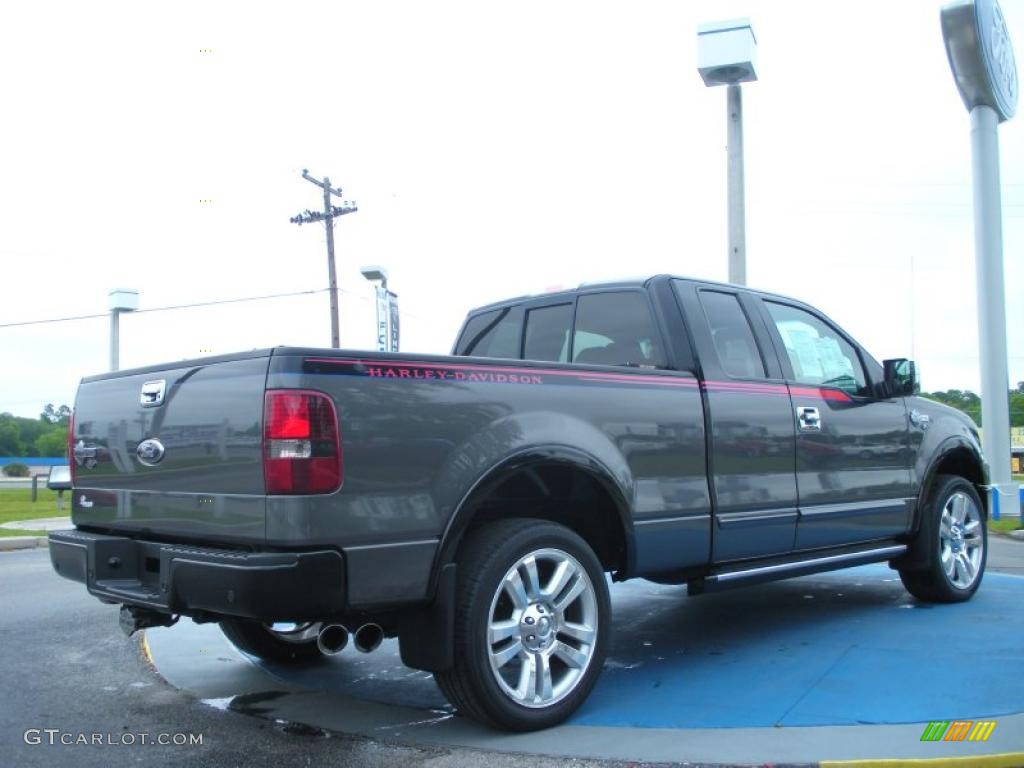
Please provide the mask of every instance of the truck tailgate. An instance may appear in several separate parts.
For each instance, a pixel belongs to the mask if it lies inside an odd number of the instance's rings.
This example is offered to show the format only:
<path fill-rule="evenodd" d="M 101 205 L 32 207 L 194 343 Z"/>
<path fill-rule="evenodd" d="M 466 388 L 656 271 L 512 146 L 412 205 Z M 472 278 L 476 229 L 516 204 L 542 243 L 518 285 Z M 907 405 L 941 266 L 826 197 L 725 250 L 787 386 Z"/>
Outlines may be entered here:
<path fill-rule="evenodd" d="M 75 471 L 72 511 L 74 525 L 109 530 L 207 541 L 223 539 L 258 542 L 265 541 L 265 499 L 261 449 L 264 389 L 270 351 L 182 363 L 180 367 L 153 368 L 84 379 L 76 397 L 73 438 Z"/>

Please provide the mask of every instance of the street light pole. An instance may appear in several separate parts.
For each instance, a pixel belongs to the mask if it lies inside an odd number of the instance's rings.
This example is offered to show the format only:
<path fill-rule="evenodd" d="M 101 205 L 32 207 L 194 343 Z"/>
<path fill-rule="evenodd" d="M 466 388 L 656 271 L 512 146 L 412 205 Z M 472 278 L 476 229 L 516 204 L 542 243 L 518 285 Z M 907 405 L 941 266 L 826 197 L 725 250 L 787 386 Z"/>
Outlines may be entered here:
<path fill-rule="evenodd" d="M 735 83 L 727 86 L 728 156 L 728 217 L 729 239 L 728 279 L 731 284 L 746 285 L 745 209 L 742 96 L 741 87 Z"/>
<path fill-rule="evenodd" d="M 392 348 L 391 319 L 391 294 L 387 289 L 388 271 L 380 266 L 365 266 L 360 269 L 361 274 L 370 282 L 374 284 L 375 292 L 377 347 L 379 352 L 390 352 L 398 350 Z"/>
<path fill-rule="evenodd" d="M 109 292 L 108 297 L 108 303 L 111 314 L 110 325 L 110 371 L 119 371 L 119 318 L 121 313 L 135 311 L 138 307 L 138 291 L 131 289 L 116 289 Z"/>
<path fill-rule="evenodd" d="M 728 197 L 728 279 L 731 284 L 746 285 L 745 205 L 743 136 L 743 123 L 741 83 L 756 81 L 756 39 L 748 19 L 699 25 L 698 30 L 698 71 L 707 87 L 727 85 L 727 175 Z"/>
<path fill-rule="evenodd" d="M 120 310 L 112 309 L 110 323 L 110 338 L 109 347 L 110 357 L 109 370 L 112 372 L 119 370 L 119 322 Z"/>

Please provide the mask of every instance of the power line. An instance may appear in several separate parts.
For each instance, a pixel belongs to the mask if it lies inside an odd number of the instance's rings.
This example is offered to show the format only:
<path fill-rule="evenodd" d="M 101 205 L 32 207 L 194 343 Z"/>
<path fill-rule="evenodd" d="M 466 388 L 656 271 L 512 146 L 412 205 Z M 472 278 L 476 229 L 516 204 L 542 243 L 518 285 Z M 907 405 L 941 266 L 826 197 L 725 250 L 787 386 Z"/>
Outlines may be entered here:
<path fill-rule="evenodd" d="M 131 314 L 136 314 L 217 305 L 317 294 L 330 291 L 329 287 L 309 290 L 260 296 L 199 302 L 136 310 Z M 90 319 L 105 318 L 109 317 L 109 312 L 35 320 L 4 323 L 0 323 L 0 328 L 27 326 Z M 339 288 L 340 293 L 349 294 L 362 301 L 374 303 L 374 300 L 355 292 Z M 404 313 L 415 319 L 422 319 L 417 315 Z"/>
<path fill-rule="evenodd" d="M 317 289 L 259 296 L 199 302 L 135 310 L 134 314 L 182 309 L 272 299 L 305 295 L 311 295 L 328 291 L 328 288 Z M 109 313 L 103 313 L 82 315 L 36 320 L 5 323 L 0 323 L 0 328 L 24 326 L 109 317 Z"/>

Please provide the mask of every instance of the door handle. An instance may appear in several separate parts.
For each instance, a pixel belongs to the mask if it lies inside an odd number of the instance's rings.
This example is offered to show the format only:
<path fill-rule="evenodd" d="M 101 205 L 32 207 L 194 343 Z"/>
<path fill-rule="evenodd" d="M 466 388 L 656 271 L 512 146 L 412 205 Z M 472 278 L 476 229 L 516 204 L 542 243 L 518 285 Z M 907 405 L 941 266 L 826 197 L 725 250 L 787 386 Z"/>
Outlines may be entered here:
<path fill-rule="evenodd" d="M 799 429 L 803 431 L 821 431 L 821 420 L 818 407 L 796 406 L 796 412 Z"/>

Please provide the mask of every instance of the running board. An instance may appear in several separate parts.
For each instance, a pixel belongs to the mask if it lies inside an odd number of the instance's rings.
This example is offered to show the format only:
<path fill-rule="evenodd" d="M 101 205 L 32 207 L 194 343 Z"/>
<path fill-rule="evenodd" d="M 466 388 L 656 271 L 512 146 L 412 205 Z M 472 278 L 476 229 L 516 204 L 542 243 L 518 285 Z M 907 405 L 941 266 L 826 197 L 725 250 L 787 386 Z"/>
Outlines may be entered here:
<path fill-rule="evenodd" d="M 906 552 L 907 546 L 902 543 L 878 548 L 848 552 L 797 561 L 750 567 L 714 573 L 688 582 L 688 594 L 693 595 L 739 586 L 799 576 L 893 559 Z"/>

